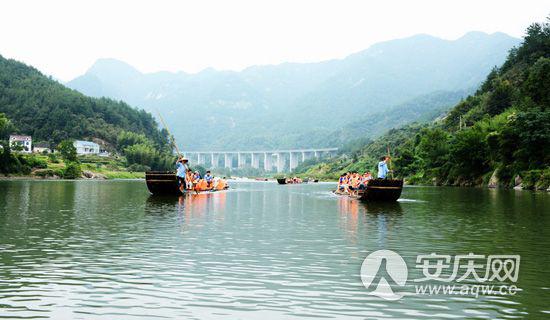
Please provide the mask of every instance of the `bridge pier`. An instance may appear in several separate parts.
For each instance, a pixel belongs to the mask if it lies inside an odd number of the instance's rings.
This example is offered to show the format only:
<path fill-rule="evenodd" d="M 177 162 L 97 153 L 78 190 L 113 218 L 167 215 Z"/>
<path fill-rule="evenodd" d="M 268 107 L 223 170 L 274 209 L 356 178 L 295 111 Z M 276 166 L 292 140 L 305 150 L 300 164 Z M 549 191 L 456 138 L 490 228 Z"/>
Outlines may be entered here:
<path fill-rule="evenodd" d="M 246 162 L 245 154 L 239 152 L 238 154 L 237 152 L 238 162 L 238 168 L 243 168 L 245 166 Z"/>
<path fill-rule="evenodd" d="M 219 166 L 219 161 L 220 155 L 216 153 L 211 153 L 211 166 L 214 168 L 218 168 Z"/>
<path fill-rule="evenodd" d="M 252 168 L 259 169 L 260 167 L 260 154 L 256 153 L 252 153 L 251 156 L 251 164 Z"/>
<path fill-rule="evenodd" d="M 299 162 L 298 157 L 298 153 L 294 152 L 289 152 L 289 168 L 291 172 L 298 166 Z"/>
<path fill-rule="evenodd" d="M 206 164 L 206 154 L 202 153 L 198 153 L 197 157 L 198 159 L 197 158 L 197 163 L 198 165 L 202 165 Z"/>
<path fill-rule="evenodd" d="M 272 171 L 272 166 L 273 168 L 272 162 L 272 158 L 273 154 L 271 153 L 265 152 L 264 155 L 264 171 L 268 172 Z"/>
<path fill-rule="evenodd" d="M 277 169 L 277 173 L 282 173 L 284 170 L 285 161 L 284 157 L 284 153 L 280 152 L 279 152 L 275 154 L 277 155 L 277 161 L 276 165 Z"/>
<path fill-rule="evenodd" d="M 231 169 L 232 167 L 232 154 L 226 153 L 224 153 L 224 167 L 227 168 Z"/>

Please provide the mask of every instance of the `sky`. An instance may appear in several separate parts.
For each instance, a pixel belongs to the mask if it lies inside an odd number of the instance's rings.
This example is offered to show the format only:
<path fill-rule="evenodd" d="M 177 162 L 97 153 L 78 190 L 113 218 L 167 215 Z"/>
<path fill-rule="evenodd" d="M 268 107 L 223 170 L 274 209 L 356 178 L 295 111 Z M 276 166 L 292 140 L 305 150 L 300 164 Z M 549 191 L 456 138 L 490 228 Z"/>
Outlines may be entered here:
<path fill-rule="evenodd" d="M 99 58 L 114 58 L 127 62 L 143 72 L 168 71 L 182 71 L 194 73 L 208 67 L 220 70 L 240 70 L 252 65 L 275 64 L 286 62 L 313 62 L 343 57 L 366 48 L 375 43 L 424 33 L 451 40 L 458 38 L 469 31 L 502 32 L 520 38 L 531 22 L 544 21 L 550 13 L 550 0 L 495 1 L 491 0 L 466 0 L 454 1 L 432 0 L 403 1 L 305 0 L 250 1 L 246 0 L 208 0 L 180 1 L 164 0 L 146 1 L 62 0 L 58 1 L 32 0 L 2 0 L 0 4 L 0 55 L 30 64 L 47 74 L 63 81 L 68 81 L 84 73 Z"/>

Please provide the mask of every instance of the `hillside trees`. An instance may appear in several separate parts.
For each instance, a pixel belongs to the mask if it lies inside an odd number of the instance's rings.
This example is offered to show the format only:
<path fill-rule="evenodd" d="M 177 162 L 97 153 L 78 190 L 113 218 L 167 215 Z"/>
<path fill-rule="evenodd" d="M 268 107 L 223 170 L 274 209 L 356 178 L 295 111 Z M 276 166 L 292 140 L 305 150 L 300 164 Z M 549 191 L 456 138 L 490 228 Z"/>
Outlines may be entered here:
<path fill-rule="evenodd" d="M 17 61 L 5 59 L 0 55 L 0 112 L 4 113 L 21 133 L 31 135 L 35 141 L 47 141 L 53 146 L 66 139 L 88 139 L 99 138 L 115 146 L 118 135 L 122 130 L 144 135 L 159 149 L 166 150 L 168 143 L 166 132 L 158 129 L 155 119 L 147 112 L 130 107 L 126 103 L 105 98 L 92 98 L 70 89 L 55 81 L 45 76 L 35 69 Z"/>
<path fill-rule="evenodd" d="M 383 136 L 365 145 L 357 152 L 358 160 L 352 161 L 353 157 L 333 159 L 327 164 L 317 164 L 316 168 L 329 167 L 333 177 L 342 171 L 357 167 L 358 163 L 375 163 L 377 157 L 387 145 L 394 151 L 397 176 L 408 178 L 410 182 L 431 183 L 436 182 L 454 185 L 481 185 L 496 172 L 501 186 L 514 187 L 517 175 L 524 179 L 523 187 L 546 189 L 550 184 L 550 23 L 536 23 L 529 27 L 522 45 L 512 50 L 503 66 L 492 70 L 475 94 L 464 99 L 448 112 L 444 119 L 420 126 L 410 126 L 391 130 Z M 306 175 L 315 176 L 315 168 L 302 168 Z"/>

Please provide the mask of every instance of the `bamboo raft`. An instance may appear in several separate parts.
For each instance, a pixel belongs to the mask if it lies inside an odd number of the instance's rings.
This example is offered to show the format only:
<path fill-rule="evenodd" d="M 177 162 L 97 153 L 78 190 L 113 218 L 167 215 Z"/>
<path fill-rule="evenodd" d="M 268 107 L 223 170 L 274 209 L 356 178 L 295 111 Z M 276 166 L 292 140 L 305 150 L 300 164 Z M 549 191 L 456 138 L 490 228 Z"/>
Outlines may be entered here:
<path fill-rule="evenodd" d="M 145 175 L 146 184 L 148 189 L 151 194 L 156 195 L 181 195 L 187 193 L 210 193 L 217 192 L 220 190 L 210 190 L 197 192 L 192 190 L 188 190 L 180 191 L 178 181 L 175 173 L 171 171 L 148 171 Z"/>
<path fill-rule="evenodd" d="M 365 201 L 379 201 L 394 202 L 398 200 L 401 195 L 403 186 L 403 179 L 374 179 L 370 180 L 368 184 L 364 190 L 358 190 L 356 195 L 350 195 L 346 192 L 338 190 L 333 191 L 335 194 Z"/>
<path fill-rule="evenodd" d="M 288 184 L 300 184 L 309 183 L 310 181 L 314 182 L 318 182 L 318 180 L 314 180 L 304 179 L 300 182 L 295 182 L 291 180 L 293 179 L 283 178 L 278 178 L 276 179 L 278 183 L 279 184 L 283 185 Z"/>

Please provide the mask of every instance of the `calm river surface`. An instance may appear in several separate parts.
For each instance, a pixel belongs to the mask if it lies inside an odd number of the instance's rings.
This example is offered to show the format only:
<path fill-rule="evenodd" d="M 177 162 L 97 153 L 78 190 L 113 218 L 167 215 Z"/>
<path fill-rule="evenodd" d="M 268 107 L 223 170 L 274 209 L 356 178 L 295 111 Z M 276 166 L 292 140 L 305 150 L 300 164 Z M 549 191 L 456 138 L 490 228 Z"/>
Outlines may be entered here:
<path fill-rule="evenodd" d="M 333 184 L 319 184 L 280 186 L 274 183 L 232 182 L 232 190 L 222 193 L 166 199 L 150 197 L 142 181 L 0 181 L 0 318 L 109 319 L 167 318 L 188 319 L 214 319 L 375 318 L 531 318 L 550 318 L 550 194 L 499 190 L 422 187 L 406 187 L 399 204 L 381 205 L 366 204 L 330 195 Z M 393 250 L 402 256 L 411 270 L 418 254 L 515 254 L 521 256 L 516 295 L 503 296 L 411 295 L 396 301 L 388 301 L 372 295 L 361 283 L 360 270 L 364 257 L 379 249 Z"/>

